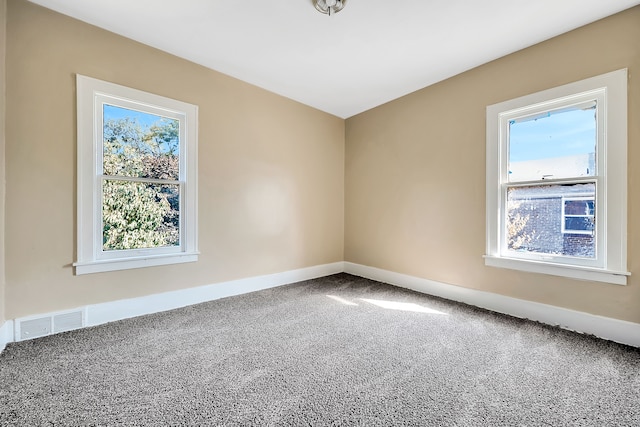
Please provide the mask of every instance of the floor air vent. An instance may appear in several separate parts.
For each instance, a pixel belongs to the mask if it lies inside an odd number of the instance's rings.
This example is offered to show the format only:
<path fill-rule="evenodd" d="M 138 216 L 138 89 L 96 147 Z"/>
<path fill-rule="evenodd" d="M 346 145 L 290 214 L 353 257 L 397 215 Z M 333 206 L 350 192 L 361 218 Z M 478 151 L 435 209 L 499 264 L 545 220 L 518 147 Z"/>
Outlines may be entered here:
<path fill-rule="evenodd" d="M 76 329 L 84 327 L 85 321 L 85 317 L 84 310 L 80 309 L 78 310 L 61 312 L 35 317 L 16 319 L 15 326 L 15 333 L 16 341 L 20 341 L 27 340 Z"/>
<path fill-rule="evenodd" d="M 16 322 L 16 327 L 19 328 L 18 340 L 24 340 L 50 335 L 52 330 L 51 325 L 51 317 L 46 317 L 44 318 L 39 318 L 27 320 L 20 321 Z"/>
<path fill-rule="evenodd" d="M 53 333 L 58 333 L 72 330 L 80 328 L 84 325 L 83 318 L 83 311 L 74 311 L 76 312 L 71 312 L 59 314 L 53 316 Z"/>

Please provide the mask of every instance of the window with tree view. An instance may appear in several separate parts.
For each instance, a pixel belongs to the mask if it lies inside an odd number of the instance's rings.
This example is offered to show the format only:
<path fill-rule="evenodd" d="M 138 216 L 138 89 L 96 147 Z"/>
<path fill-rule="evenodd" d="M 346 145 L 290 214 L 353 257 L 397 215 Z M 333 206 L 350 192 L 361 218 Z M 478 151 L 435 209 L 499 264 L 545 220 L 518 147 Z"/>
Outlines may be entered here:
<path fill-rule="evenodd" d="M 180 183 L 179 179 L 180 155 L 179 124 L 178 120 L 107 104 L 103 106 L 102 203 L 103 245 L 104 251 L 115 250 L 178 246 L 180 242 Z"/>
<path fill-rule="evenodd" d="M 78 75 L 78 260 L 75 264 L 76 274 L 144 267 L 197 260 L 196 199 L 197 155 L 197 106 Z"/>

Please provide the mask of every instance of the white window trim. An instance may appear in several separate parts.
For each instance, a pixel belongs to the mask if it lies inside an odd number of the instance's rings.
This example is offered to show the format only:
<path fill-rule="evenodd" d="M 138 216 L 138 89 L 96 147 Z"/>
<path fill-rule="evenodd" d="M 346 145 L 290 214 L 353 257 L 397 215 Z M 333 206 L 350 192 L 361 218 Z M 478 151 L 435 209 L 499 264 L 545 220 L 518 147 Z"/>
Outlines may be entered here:
<path fill-rule="evenodd" d="M 77 260 L 74 264 L 76 275 L 198 261 L 197 225 L 197 130 L 198 106 L 81 75 L 76 75 L 77 101 Z M 165 116 L 181 119 L 181 134 L 180 155 L 181 207 L 180 246 L 173 248 L 156 248 L 125 251 L 114 251 L 106 255 L 102 249 L 102 223 L 100 177 L 102 170 L 102 151 L 97 148 L 102 146 L 102 104 L 110 100 L 117 105 L 123 105 Z"/>
<path fill-rule="evenodd" d="M 489 106 L 486 111 L 486 168 L 486 244 L 485 265 L 572 278 L 625 285 L 629 274 L 626 267 L 627 263 L 627 68 Z M 504 207 L 506 203 L 501 186 L 506 180 L 507 169 L 506 132 L 506 121 L 519 114 L 523 115 L 581 101 L 590 98 L 599 98 L 598 114 L 600 119 L 597 161 L 596 216 L 600 231 L 597 239 L 600 246 L 596 249 L 599 257 L 591 266 L 576 259 L 574 265 L 567 256 L 562 264 L 552 257 L 534 256 L 529 258 L 509 256 L 505 250 L 504 227 L 506 217 Z"/>

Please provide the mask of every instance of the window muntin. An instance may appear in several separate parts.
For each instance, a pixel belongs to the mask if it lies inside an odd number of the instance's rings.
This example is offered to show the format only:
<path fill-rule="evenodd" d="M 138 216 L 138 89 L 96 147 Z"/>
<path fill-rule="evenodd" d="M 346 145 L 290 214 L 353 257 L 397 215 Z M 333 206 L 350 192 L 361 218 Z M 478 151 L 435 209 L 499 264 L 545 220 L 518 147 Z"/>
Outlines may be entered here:
<path fill-rule="evenodd" d="M 492 105 L 487 107 L 487 249 L 484 264 L 491 266 L 620 284 L 626 284 L 626 231 L 627 70 L 623 69 L 599 76 Z M 522 249 L 523 241 L 510 240 L 508 228 L 523 219 L 515 217 L 515 195 L 519 192 L 550 191 L 551 186 L 559 186 L 564 189 L 577 188 L 582 185 L 593 186 L 588 192 L 559 192 L 554 217 L 556 239 L 564 236 L 571 245 L 580 244 L 581 249 L 574 253 L 567 250 L 539 250 L 532 247 Z M 527 151 L 517 147 L 522 129 L 530 122 L 537 125 L 553 118 L 577 116 L 576 121 L 586 126 L 573 125 L 574 135 L 582 135 L 582 144 L 557 144 L 548 149 L 538 147 L 527 155 Z M 575 215 L 564 213 L 563 199 L 580 198 L 593 198 L 593 213 L 579 219 Z M 547 132 L 546 136 L 552 139 L 562 136 L 563 132 Z M 510 136 L 514 136 L 514 147 L 510 146 Z M 566 225 L 571 233 L 562 233 Z M 567 153 L 567 148 L 578 150 Z M 573 162 L 568 162 L 567 157 L 573 157 Z M 519 204 L 532 202 L 524 199 Z"/>
<path fill-rule="evenodd" d="M 197 261 L 197 106 L 106 82 L 78 75 L 77 80 L 78 112 L 78 260 L 74 265 L 78 274 Z"/>

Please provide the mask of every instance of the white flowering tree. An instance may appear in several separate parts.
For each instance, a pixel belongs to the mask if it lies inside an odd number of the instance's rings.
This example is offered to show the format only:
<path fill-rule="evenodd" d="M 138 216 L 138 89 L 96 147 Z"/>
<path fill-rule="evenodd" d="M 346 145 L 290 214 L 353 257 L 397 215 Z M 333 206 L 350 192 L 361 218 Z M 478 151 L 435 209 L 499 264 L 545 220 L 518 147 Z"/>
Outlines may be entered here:
<path fill-rule="evenodd" d="M 105 120 L 103 138 L 103 174 L 108 178 L 103 181 L 103 199 L 102 204 L 103 226 L 103 250 L 114 250 L 148 248 L 179 245 L 179 186 L 175 183 L 179 175 L 179 158 L 178 121 L 169 119 L 161 119 L 152 125 L 144 127 L 137 120 L 130 118 Z"/>

